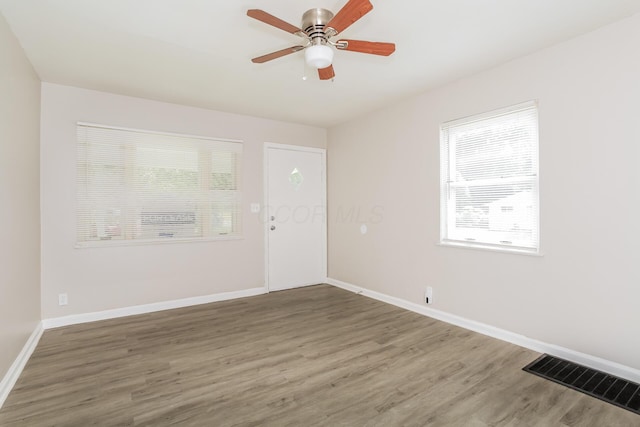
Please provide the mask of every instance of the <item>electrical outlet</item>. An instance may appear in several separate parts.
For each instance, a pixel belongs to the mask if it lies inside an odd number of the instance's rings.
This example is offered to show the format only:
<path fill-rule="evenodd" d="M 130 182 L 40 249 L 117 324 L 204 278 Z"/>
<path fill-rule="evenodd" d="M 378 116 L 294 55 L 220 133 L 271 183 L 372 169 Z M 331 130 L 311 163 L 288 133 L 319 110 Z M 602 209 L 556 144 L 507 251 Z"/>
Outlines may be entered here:
<path fill-rule="evenodd" d="M 429 286 L 427 286 L 425 290 L 425 303 L 428 304 L 432 304 L 433 302 L 433 288 Z"/>
<path fill-rule="evenodd" d="M 58 297 L 58 301 L 60 306 L 63 306 L 68 304 L 68 297 L 67 293 L 60 293 Z"/>

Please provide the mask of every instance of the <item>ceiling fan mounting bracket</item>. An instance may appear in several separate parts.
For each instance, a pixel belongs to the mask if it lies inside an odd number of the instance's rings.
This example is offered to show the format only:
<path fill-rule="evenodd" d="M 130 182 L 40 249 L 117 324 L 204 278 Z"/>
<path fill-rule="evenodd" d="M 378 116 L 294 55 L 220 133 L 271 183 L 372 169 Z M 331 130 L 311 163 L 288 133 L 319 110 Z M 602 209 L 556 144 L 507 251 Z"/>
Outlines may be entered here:
<path fill-rule="evenodd" d="M 330 42 L 332 45 L 339 49 L 345 50 L 346 49 L 347 49 L 349 44 L 348 41 L 342 40 L 340 40 L 336 42 Z"/>

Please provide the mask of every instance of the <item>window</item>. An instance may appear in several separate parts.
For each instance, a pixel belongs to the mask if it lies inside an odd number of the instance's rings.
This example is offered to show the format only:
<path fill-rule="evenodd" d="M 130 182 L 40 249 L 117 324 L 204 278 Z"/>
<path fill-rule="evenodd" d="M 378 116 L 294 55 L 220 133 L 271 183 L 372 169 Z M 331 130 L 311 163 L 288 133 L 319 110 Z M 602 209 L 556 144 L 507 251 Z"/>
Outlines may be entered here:
<path fill-rule="evenodd" d="M 149 242 L 225 238 L 241 235 L 241 213 L 240 172 L 242 152 L 242 143 L 218 140 L 210 138 L 117 128 L 91 124 L 79 123 L 77 129 L 77 247 L 110 244 L 114 242 Z"/>
<path fill-rule="evenodd" d="M 537 252 L 539 247 L 538 206 L 539 195 L 538 172 L 538 129 L 537 106 L 534 101 L 504 109 L 445 123 L 441 127 L 441 243 L 529 252 Z"/>

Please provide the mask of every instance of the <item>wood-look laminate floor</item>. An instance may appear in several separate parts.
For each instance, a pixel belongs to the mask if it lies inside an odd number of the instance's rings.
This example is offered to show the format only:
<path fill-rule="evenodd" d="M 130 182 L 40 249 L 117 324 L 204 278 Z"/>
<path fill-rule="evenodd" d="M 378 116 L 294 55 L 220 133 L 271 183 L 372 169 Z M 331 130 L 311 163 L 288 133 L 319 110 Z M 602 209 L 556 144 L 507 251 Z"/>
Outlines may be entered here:
<path fill-rule="evenodd" d="M 320 285 L 261 296 L 47 330 L 0 413 L 1 426 L 264 426 L 640 426 L 640 416 L 521 371 L 522 367 L 537 357 L 537 353 L 326 285 Z"/>

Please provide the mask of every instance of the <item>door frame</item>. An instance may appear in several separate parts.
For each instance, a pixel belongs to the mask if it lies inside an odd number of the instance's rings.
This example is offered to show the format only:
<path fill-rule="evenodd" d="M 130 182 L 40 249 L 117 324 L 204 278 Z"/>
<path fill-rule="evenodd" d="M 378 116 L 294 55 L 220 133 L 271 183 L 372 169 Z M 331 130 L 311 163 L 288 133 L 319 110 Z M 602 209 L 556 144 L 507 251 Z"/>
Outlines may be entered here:
<path fill-rule="evenodd" d="M 277 143 L 265 142 L 263 149 L 263 202 L 262 215 L 264 231 L 264 257 L 265 291 L 270 293 L 269 272 L 269 227 L 270 223 L 268 218 L 269 214 L 268 210 L 269 204 L 269 171 L 268 152 L 272 149 L 317 153 L 321 155 L 321 186 L 322 210 L 324 218 L 322 225 L 321 248 L 322 256 L 322 274 L 323 280 L 326 280 L 327 274 L 327 200 L 326 157 L 326 149 Z"/>

